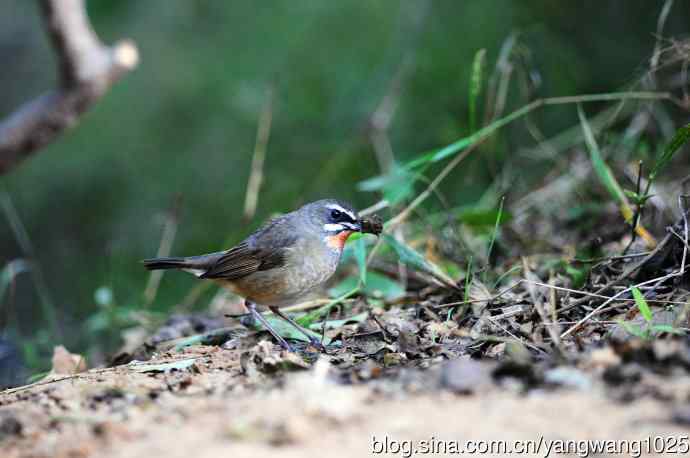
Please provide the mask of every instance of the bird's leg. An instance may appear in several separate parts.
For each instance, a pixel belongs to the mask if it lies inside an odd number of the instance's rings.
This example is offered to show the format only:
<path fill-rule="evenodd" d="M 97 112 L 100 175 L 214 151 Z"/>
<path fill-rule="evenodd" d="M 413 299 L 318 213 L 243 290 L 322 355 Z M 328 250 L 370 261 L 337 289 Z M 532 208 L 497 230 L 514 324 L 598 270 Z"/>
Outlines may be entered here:
<path fill-rule="evenodd" d="M 325 352 L 325 348 L 319 339 L 313 335 L 312 335 L 305 329 L 288 316 L 281 312 L 278 307 L 273 306 L 269 306 L 269 309 L 275 314 L 289 323 L 309 339 L 310 343 L 316 348 L 320 350 Z"/>
<path fill-rule="evenodd" d="M 245 305 L 253 317 L 259 321 L 264 327 L 279 343 L 286 351 L 294 352 L 294 351 L 287 341 L 275 331 L 262 314 L 257 311 L 255 307 L 255 304 L 249 301 L 245 301 Z"/>

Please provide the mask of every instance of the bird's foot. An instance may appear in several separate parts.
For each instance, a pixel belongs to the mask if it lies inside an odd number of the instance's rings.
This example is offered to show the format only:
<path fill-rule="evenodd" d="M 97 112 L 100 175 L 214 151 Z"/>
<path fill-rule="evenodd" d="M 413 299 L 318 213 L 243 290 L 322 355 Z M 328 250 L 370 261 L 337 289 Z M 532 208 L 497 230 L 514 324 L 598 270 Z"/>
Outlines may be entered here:
<path fill-rule="evenodd" d="M 280 339 L 279 342 L 280 346 L 285 350 L 291 353 L 295 353 L 295 351 L 293 347 L 285 340 L 284 339 Z"/>
<path fill-rule="evenodd" d="M 309 335 L 309 337 L 310 345 L 317 349 L 318 350 L 323 353 L 328 354 L 326 347 L 323 344 L 321 339 L 311 335 Z"/>

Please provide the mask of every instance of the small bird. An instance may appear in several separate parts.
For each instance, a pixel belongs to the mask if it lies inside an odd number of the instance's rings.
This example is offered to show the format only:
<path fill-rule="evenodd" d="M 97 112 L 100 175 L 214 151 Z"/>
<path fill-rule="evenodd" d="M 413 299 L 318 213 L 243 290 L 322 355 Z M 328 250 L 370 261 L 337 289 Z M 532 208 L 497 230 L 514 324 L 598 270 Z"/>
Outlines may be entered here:
<path fill-rule="evenodd" d="M 167 269 L 178 269 L 194 274 L 197 278 L 214 280 L 231 291 L 245 298 L 245 305 L 252 316 L 262 324 L 285 349 L 293 351 L 287 341 L 275 331 L 257 309 L 257 306 L 266 307 L 275 314 L 288 322 L 306 336 L 315 347 L 322 348 L 320 341 L 278 309 L 296 302 L 329 279 L 335 272 L 348 237 L 355 232 L 366 232 L 378 235 L 381 231 L 380 220 L 361 220 L 352 206 L 345 202 L 333 199 L 325 199 L 306 204 L 297 210 L 272 219 L 233 248 L 223 251 L 191 257 L 169 257 L 143 260 L 145 267 L 150 270 Z"/>

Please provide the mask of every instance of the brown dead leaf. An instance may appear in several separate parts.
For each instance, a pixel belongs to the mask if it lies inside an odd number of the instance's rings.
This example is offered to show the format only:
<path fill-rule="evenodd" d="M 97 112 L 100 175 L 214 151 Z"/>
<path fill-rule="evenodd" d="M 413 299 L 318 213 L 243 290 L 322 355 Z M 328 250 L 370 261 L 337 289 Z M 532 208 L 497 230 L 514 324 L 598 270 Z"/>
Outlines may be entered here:
<path fill-rule="evenodd" d="M 87 367 L 85 358 L 82 355 L 70 353 L 64 346 L 60 345 L 54 348 L 52 360 L 52 368 L 49 375 L 70 375 L 85 371 Z"/>

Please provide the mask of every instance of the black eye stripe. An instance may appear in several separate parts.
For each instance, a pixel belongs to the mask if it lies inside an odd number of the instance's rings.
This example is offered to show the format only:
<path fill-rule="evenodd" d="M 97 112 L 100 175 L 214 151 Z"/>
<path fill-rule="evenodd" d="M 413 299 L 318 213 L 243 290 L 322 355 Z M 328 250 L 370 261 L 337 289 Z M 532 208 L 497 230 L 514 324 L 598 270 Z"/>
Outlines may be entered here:
<path fill-rule="evenodd" d="M 334 221 L 339 222 L 345 222 L 356 223 L 356 220 L 351 217 L 351 215 L 346 212 L 338 210 L 339 209 L 332 209 L 330 213 L 330 216 Z"/>

